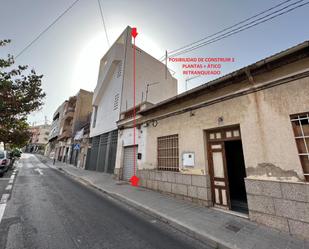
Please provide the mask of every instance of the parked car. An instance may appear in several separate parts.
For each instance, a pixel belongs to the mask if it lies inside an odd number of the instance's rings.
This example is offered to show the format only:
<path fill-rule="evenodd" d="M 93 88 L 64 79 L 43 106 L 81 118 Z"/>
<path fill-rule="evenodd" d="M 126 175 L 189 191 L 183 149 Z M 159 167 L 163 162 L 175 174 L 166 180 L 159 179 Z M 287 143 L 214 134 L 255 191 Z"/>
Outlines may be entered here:
<path fill-rule="evenodd" d="M 8 151 L 4 150 L 0 150 L 0 177 L 4 176 L 5 171 L 6 173 L 11 165 L 11 161 L 10 156 Z"/>

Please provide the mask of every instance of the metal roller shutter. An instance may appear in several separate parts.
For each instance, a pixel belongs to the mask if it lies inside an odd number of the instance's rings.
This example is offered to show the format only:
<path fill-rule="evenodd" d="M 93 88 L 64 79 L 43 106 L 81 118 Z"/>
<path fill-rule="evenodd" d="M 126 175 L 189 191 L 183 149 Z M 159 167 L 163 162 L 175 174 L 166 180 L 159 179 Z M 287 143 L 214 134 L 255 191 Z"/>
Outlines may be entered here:
<path fill-rule="evenodd" d="M 133 176 L 134 172 L 134 146 L 130 146 L 128 147 L 124 147 L 124 153 L 123 170 L 123 180 L 127 180 L 128 181 Z M 137 146 L 135 146 L 136 150 L 136 154 L 137 152 Z"/>

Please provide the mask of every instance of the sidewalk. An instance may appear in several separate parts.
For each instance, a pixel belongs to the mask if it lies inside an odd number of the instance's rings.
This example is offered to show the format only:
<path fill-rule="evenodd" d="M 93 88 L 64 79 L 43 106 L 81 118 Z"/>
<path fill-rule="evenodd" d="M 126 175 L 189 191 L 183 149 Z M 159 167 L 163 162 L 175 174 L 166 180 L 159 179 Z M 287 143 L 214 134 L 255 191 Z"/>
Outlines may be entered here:
<path fill-rule="evenodd" d="M 250 249 L 279 249 L 300 248 L 305 249 L 309 248 L 309 241 L 301 240 L 282 232 L 257 224 L 246 219 L 235 216 L 209 208 L 201 207 L 189 202 L 176 199 L 148 189 L 136 187 L 132 187 L 127 183 L 114 180 L 111 175 L 97 172 L 80 169 L 68 164 L 58 162 L 54 165 L 50 159 L 37 155 L 40 160 L 49 166 L 57 169 L 61 168 L 67 174 L 80 181 L 85 182 L 117 199 L 122 201 L 165 222 L 178 229 L 217 248 Z"/>

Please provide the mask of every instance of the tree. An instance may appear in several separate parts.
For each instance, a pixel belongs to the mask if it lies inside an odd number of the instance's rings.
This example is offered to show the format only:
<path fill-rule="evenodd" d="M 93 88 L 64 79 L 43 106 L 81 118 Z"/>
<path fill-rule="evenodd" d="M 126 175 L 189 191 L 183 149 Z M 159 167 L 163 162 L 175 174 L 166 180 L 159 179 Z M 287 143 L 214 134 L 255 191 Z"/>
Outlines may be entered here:
<path fill-rule="evenodd" d="M 27 66 L 14 66 L 15 61 L 13 55 L 8 55 L 6 59 L 0 58 L 0 139 L 4 144 L 8 144 L 12 146 L 22 147 L 26 144 L 30 137 L 29 126 L 27 123 L 27 117 L 30 113 L 39 109 L 44 104 L 43 101 L 45 94 L 41 87 L 41 82 L 43 75 L 37 75 L 33 69 L 29 71 Z M 0 40 L 0 48 L 10 43 L 10 40 Z"/>

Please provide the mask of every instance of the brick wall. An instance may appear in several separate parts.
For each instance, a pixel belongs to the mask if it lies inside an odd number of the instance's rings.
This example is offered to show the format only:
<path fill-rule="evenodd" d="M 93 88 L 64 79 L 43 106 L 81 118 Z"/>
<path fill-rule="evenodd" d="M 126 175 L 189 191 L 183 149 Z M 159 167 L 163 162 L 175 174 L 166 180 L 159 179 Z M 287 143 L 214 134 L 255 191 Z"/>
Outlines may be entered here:
<path fill-rule="evenodd" d="M 245 179 L 248 202 L 250 219 L 255 221 L 301 237 L 309 238 L 309 184 L 303 183 L 297 183 L 273 181 L 261 180 Z"/>
<path fill-rule="evenodd" d="M 199 175 L 183 174 L 179 172 L 173 172 L 153 170 L 138 170 L 137 174 L 140 179 L 140 185 L 143 187 L 155 190 L 161 192 L 169 194 L 177 198 L 182 199 L 188 200 L 201 205 L 206 206 L 211 206 L 211 199 L 210 180 L 208 175 Z"/>

